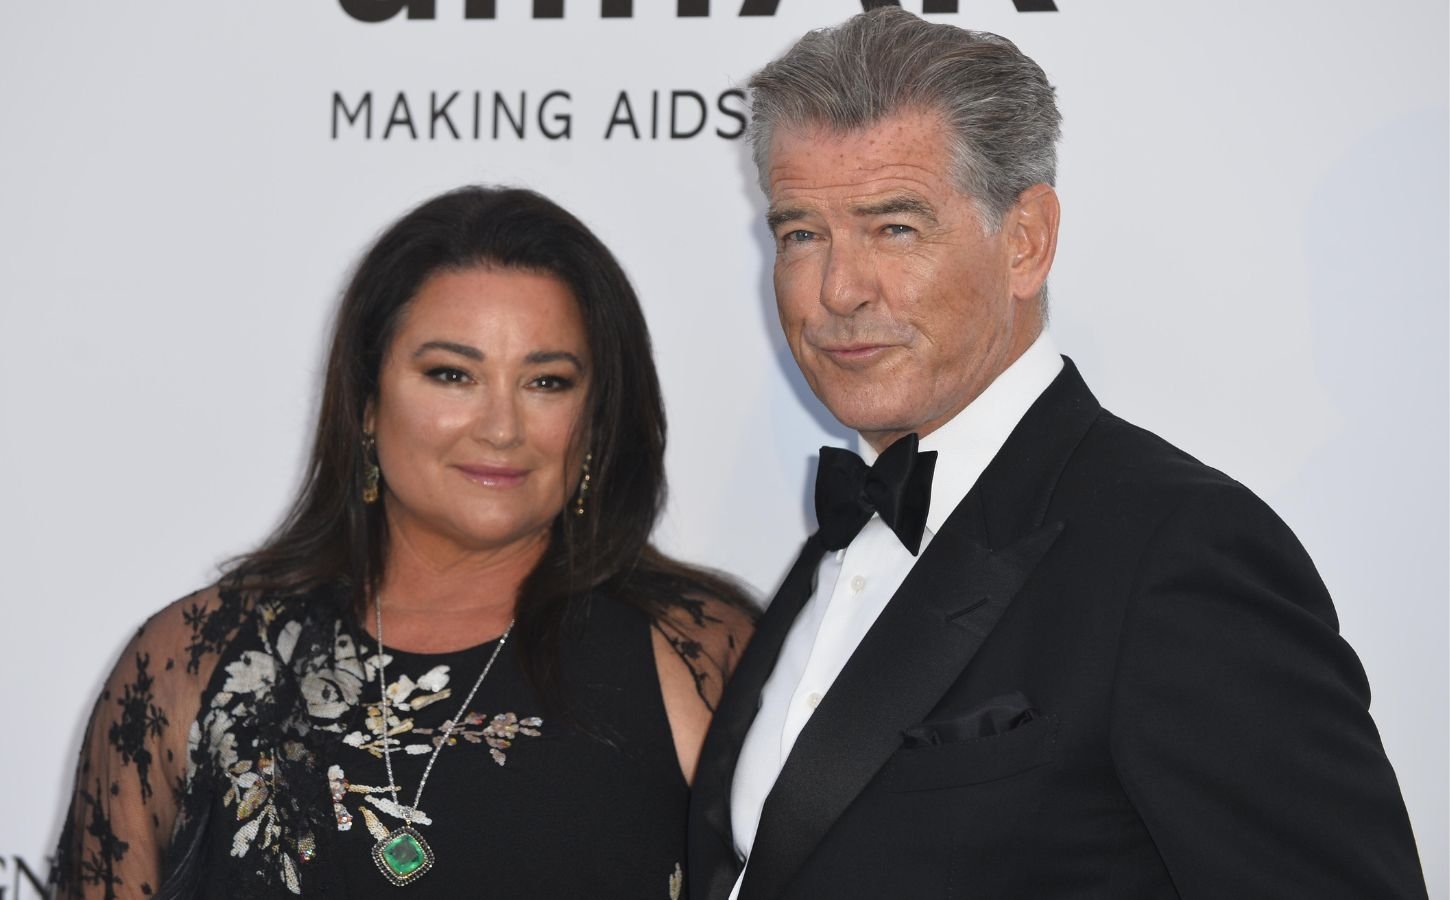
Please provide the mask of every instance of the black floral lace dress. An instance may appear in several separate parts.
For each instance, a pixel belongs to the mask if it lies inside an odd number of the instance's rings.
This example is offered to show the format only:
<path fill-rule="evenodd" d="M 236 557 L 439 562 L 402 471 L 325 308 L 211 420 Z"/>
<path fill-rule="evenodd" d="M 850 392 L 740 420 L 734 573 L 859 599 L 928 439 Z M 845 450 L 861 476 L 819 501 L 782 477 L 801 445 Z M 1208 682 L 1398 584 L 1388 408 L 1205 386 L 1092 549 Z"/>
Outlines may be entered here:
<path fill-rule="evenodd" d="M 437 857 L 432 870 L 401 888 L 385 880 L 372 856 L 377 839 L 403 824 L 380 754 L 385 730 L 390 740 L 399 801 L 410 804 L 436 743 L 495 647 L 493 643 L 453 653 L 428 655 L 386 650 L 388 722 L 380 711 L 376 647 L 344 603 L 326 594 L 256 600 L 214 589 L 179 601 L 148 621 L 124 653 L 94 711 L 53 876 L 59 897 L 193 897 L 249 899 L 279 897 L 526 897 L 675 898 L 682 894 L 687 791 L 666 717 L 653 650 L 652 628 L 660 630 L 701 681 L 718 681 L 734 659 L 711 660 L 690 626 L 713 622 L 703 605 L 690 609 L 681 626 L 656 622 L 601 595 L 579 600 L 579 628 L 568 630 L 560 658 L 568 711 L 545 711 L 507 644 L 437 760 L 412 820 Z"/>

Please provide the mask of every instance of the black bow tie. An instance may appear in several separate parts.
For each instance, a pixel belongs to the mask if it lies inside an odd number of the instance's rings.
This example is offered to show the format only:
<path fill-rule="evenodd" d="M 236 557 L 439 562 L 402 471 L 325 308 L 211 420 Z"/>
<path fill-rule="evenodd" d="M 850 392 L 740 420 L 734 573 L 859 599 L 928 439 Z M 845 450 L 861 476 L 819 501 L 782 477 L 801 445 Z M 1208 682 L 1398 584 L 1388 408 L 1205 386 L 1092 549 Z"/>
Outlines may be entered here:
<path fill-rule="evenodd" d="M 937 455 L 936 451 L 918 452 L 918 436 L 914 432 L 899 439 L 886 449 L 869 468 L 856 453 L 836 448 L 822 447 L 815 488 L 815 504 L 819 529 L 818 538 L 827 550 L 836 550 L 846 547 L 876 512 L 914 556 L 919 552 L 930 501 L 930 486 Z"/>

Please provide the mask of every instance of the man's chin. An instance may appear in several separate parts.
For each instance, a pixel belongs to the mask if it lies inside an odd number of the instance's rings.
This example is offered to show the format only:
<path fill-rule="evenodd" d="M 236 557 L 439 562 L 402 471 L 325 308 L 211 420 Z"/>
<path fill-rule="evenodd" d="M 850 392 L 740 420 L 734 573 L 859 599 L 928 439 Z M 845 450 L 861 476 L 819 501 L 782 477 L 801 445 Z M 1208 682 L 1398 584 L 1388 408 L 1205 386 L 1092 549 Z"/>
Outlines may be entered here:
<path fill-rule="evenodd" d="M 861 404 L 832 404 L 823 400 L 827 408 L 842 425 L 860 434 L 874 445 L 878 437 L 888 439 L 891 435 L 904 434 L 915 430 L 910 424 L 903 425 L 897 418 L 882 416 L 878 409 L 864 410 L 860 408 Z"/>

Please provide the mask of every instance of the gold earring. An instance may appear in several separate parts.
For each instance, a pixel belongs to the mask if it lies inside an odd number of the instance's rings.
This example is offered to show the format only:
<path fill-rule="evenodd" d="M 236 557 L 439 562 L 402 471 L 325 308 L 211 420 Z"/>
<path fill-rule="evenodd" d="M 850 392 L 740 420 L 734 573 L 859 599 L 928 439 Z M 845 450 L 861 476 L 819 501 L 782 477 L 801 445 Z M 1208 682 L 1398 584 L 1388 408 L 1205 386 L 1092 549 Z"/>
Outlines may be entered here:
<path fill-rule="evenodd" d="M 582 477 L 579 486 L 575 503 L 575 515 L 582 517 L 585 513 L 585 499 L 591 485 L 590 464 L 592 460 L 592 452 L 587 452 L 583 462 Z"/>
<path fill-rule="evenodd" d="M 364 473 L 364 482 L 362 490 L 362 499 L 365 504 L 373 504 L 379 499 L 380 470 L 377 463 L 375 451 L 375 438 L 370 434 L 365 434 L 363 439 Z"/>

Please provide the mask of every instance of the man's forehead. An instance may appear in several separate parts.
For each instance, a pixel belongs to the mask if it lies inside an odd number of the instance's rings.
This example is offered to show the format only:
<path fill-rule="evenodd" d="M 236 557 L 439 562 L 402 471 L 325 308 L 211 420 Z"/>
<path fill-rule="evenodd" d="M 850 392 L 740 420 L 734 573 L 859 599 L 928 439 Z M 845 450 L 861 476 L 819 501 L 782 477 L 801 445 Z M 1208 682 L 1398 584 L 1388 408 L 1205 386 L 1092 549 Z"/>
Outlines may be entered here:
<path fill-rule="evenodd" d="M 781 164 L 772 166 L 769 182 L 769 205 L 772 216 L 785 211 L 802 214 L 827 210 L 857 216 L 867 216 L 903 212 L 925 212 L 937 207 L 958 192 L 945 168 L 908 161 L 878 163 L 845 157 L 834 162 L 807 155 L 797 160 L 782 159 Z"/>
<path fill-rule="evenodd" d="M 841 129 L 819 124 L 779 128 L 772 137 L 767 177 L 772 200 L 794 192 L 825 190 L 853 190 L 864 197 L 902 191 L 914 191 L 930 194 L 940 190 L 951 177 L 952 158 L 940 119 L 933 115 L 913 113 L 897 115 L 863 127 Z"/>

